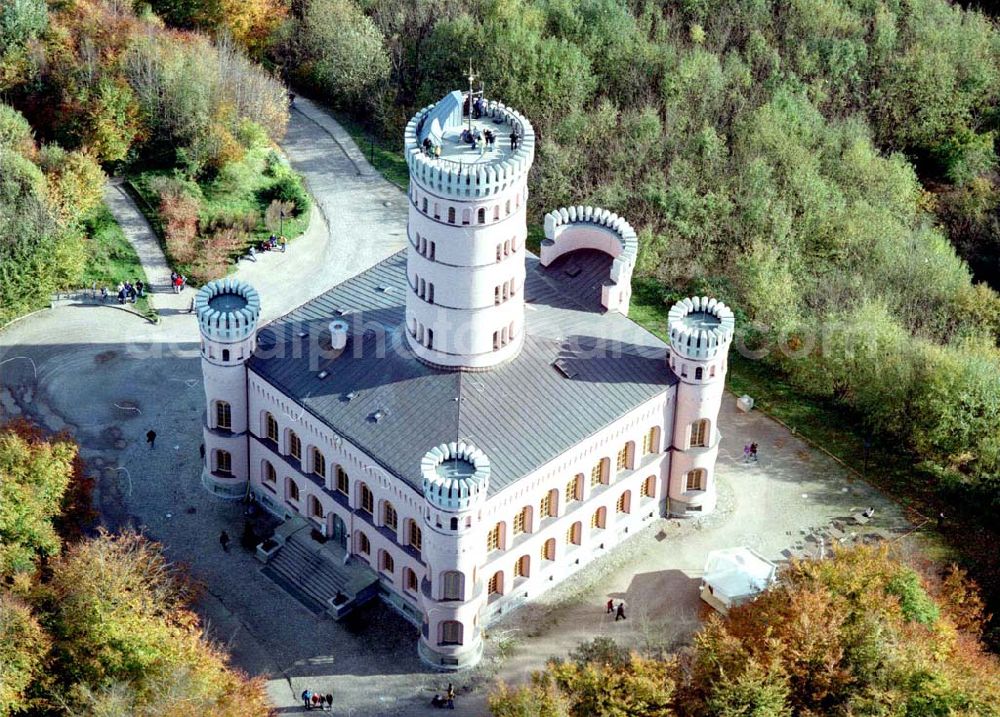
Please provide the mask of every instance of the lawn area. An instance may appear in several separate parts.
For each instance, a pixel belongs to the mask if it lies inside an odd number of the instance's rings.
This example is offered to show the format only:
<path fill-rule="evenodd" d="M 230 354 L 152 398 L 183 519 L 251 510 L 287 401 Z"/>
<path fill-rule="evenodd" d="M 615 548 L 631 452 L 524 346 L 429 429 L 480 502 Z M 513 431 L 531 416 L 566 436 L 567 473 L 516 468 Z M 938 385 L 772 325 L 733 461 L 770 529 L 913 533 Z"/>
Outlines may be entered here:
<path fill-rule="evenodd" d="M 408 187 L 409 179 L 409 174 L 406 161 L 402 154 L 402 146 L 397 140 L 389 141 L 379 136 L 354 119 L 345 114 L 330 110 L 337 121 L 351 136 L 368 161 L 388 180 L 405 191 Z"/>
<path fill-rule="evenodd" d="M 196 285 L 227 273 L 251 246 L 258 246 L 272 234 L 284 236 L 290 241 L 302 234 L 308 226 L 310 202 L 301 178 L 277 151 L 268 147 L 257 147 L 247 151 L 240 160 L 228 164 L 209 180 L 192 181 L 170 170 L 148 170 L 129 175 L 128 186 L 139 199 L 138 204 L 160 238 L 168 258 L 176 270 L 186 275 Z M 276 211 L 268 216 L 269 206 L 278 198 L 291 208 L 283 219 Z M 173 202 L 170 216 L 163 216 L 164 197 L 183 196 L 184 202 Z"/>
<path fill-rule="evenodd" d="M 145 285 L 148 281 L 137 255 L 107 207 L 103 204 L 84 220 L 84 230 L 87 237 L 88 257 L 81 280 L 82 286 L 87 289 L 96 285 L 98 292 L 102 286 L 108 288 L 109 294 L 113 297 L 120 282 L 142 280 Z M 140 313 L 147 314 L 155 313 L 150 306 L 147 297 L 140 297 L 137 301 L 136 308 Z"/>

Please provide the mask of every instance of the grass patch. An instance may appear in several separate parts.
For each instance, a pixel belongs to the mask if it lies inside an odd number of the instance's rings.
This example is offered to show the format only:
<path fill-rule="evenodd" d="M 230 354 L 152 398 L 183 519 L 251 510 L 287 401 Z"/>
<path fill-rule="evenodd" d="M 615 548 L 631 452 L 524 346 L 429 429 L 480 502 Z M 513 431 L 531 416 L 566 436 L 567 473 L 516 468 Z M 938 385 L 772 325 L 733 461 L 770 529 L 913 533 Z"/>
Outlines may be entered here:
<path fill-rule="evenodd" d="M 389 140 L 344 113 L 331 111 L 335 119 L 351 136 L 368 161 L 386 179 L 406 192 L 409 182 L 409 173 L 407 164 L 402 152 L 402 148 L 397 138 Z"/>
<path fill-rule="evenodd" d="M 158 169 L 130 174 L 128 185 L 137 197 L 139 206 L 160 239 L 168 259 L 175 270 L 186 275 L 196 284 L 227 272 L 251 246 L 258 246 L 273 233 L 283 235 L 290 241 L 301 235 L 308 228 L 310 201 L 301 177 L 292 170 L 283 157 L 270 147 L 257 147 L 247 151 L 240 160 L 227 165 L 210 179 L 194 182 L 170 170 Z M 170 230 L 165 217 L 161 216 L 161 189 L 165 180 L 171 181 L 197 201 L 197 234 L 187 241 L 194 249 L 187 252 L 188 256 L 179 256 L 167 234 Z M 291 188 L 296 198 L 294 215 L 276 219 L 272 228 L 266 221 L 268 206 L 283 186 Z M 227 228 L 234 228 L 239 237 L 238 242 L 227 241 L 225 247 L 213 246 L 214 238 Z"/>
<path fill-rule="evenodd" d="M 107 287 L 112 301 L 116 301 L 115 295 L 118 283 L 126 281 L 134 282 L 138 279 L 148 286 L 148 280 L 142 267 L 138 256 L 108 208 L 103 204 L 84 219 L 84 230 L 87 237 L 88 257 L 81 279 L 84 288 L 95 288 L 100 291 L 101 287 Z M 147 296 L 137 298 L 135 309 L 148 316 L 155 313 L 149 303 Z"/>

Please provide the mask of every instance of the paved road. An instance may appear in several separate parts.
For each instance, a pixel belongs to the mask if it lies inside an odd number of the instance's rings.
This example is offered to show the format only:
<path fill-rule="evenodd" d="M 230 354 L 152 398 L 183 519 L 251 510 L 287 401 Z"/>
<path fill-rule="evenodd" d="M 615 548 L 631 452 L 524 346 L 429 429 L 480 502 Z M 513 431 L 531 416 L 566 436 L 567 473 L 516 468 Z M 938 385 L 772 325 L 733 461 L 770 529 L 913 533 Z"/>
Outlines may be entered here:
<path fill-rule="evenodd" d="M 237 547 L 223 555 L 216 539 L 223 528 L 237 539 L 242 530 L 240 506 L 216 501 L 199 487 L 199 448 L 203 406 L 196 321 L 186 311 L 188 296 L 156 295 L 161 321 L 157 326 L 107 306 L 68 306 L 41 313 L 0 332 L 0 399 L 5 414 L 27 413 L 52 429 L 74 432 L 96 483 L 103 519 L 111 528 L 135 524 L 163 543 L 170 558 L 186 563 L 207 589 L 198 606 L 214 637 L 229 647 L 235 664 L 251 673 L 267 675 L 269 692 L 282 715 L 299 712 L 297 696 L 305 687 L 337 695 L 336 715 L 435 714 L 424 706 L 434 690 L 441 691 L 449 678 L 429 672 L 415 656 L 416 631 L 390 610 L 377 606 L 347 626 L 316 618 L 260 574 L 255 560 Z M 837 465 L 759 413 L 737 414 L 727 397 L 720 474 L 724 489 L 719 515 L 701 522 L 659 521 L 564 585 L 534 602 L 492 633 L 509 630 L 519 643 L 514 657 L 499 667 L 502 678 L 519 681 L 551 655 L 563 655 L 580 641 L 601 633 L 639 647 L 658 633 L 681 639 L 696 628 L 699 605 L 694 591 L 707 550 L 718 545 L 749 544 L 776 558 L 782 548 L 802 538 L 801 533 L 857 506 L 878 505 L 880 512 L 896 520 L 893 508 Z M 300 98 L 283 145 L 294 167 L 304 174 L 317 205 L 309 231 L 283 254 L 266 254 L 241 264 L 237 274 L 259 288 L 266 319 L 276 316 L 404 246 L 406 202 L 399 190 L 372 172 L 344 132 L 321 110 Z M 109 188 L 108 201 L 143 260 L 154 286 L 168 272 L 146 224 L 125 195 Z M 465 696 L 461 688 L 488 683 L 484 676 L 499 665 L 488 658 L 480 672 L 454 677 L 461 694 L 455 715 L 485 715 L 484 689 Z M 623 624 L 607 620 L 601 607 L 609 596 L 627 601 L 631 618 Z M 761 463 L 747 467 L 739 461 L 743 442 L 753 439 L 762 444 Z M 145 446 L 144 433 L 152 427 L 160 434 L 154 451 Z"/>

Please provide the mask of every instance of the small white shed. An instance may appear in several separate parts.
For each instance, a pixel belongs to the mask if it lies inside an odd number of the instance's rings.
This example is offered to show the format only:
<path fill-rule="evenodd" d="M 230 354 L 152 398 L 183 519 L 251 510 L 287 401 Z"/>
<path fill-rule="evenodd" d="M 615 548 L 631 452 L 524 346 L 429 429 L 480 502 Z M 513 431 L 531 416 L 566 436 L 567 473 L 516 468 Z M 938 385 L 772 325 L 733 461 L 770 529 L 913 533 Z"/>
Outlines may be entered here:
<path fill-rule="evenodd" d="M 777 565 L 748 547 L 734 547 L 710 552 L 707 559 L 700 589 L 700 595 L 703 600 L 723 614 L 727 614 L 729 609 L 750 601 L 775 581 Z"/>

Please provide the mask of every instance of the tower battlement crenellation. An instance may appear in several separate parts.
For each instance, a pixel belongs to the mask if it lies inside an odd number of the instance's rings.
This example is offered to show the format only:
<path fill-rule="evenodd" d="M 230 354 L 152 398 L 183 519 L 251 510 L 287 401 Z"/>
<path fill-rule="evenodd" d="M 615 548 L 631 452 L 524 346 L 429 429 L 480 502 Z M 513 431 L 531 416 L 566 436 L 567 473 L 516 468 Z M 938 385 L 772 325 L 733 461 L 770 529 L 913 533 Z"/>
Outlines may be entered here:
<path fill-rule="evenodd" d="M 194 305 L 202 334 L 208 339 L 224 343 L 233 343 L 245 340 L 255 331 L 261 308 L 260 298 L 256 290 L 248 284 L 237 279 L 225 278 L 210 282 L 201 288 L 196 296 Z"/>
<path fill-rule="evenodd" d="M 489 459 L 482 451 L 463 441 L 438 445 L 426 453 L 421 461 L 422 485 L 424 498 L 436 508 L 451 512 L 467 511 L 477 500 L 484 500 L 487 494 L 491 468 Z"/>
<path fill-rule="evenodd" d="M 483 118 L 504 129 L 497 142 L 507 142 L 503 133 L 514 129 L 518 135 L 518 147 L 508 152 L 495 150 L 467 162 L 445 157 L 436 157 L 423 152 L 422 137 L 427 135 L 425 122 L 438 123 L 435 132 L 440 131 L 448 142 L 454 142 L 454 136 L 447 138 L 447 134 L 457 135 L 461 128 L 461 104 L 457 104 L 458 111 L 440 119 L 432 114 L 436 107 L 451 97 L 447 96 L 441 102 L 427 106 L 415 114 L 404 130 L 404 150 L 411 177 L 429 190 L 459 198 L 488 197 L 499 193 L 526 174 L 532 165 L 535 147 L 535 134 L 530 121 L 517 111 L 495 100 L 484 100 Z M 466 100 L 467 94 L 451 93 L 461 95 L 463 104 Z M 443 118 L 445 125 L 439 125 Z"/>
<path fill-rule="evenodd" d="M 723 303 L 713 298 L 696 296 L 683 299 L 675 304 L 668 313 L 668 327 L 672 352 L 693 360 L 707 360 L 727 351 L 733 337 L 735 326 L 735 318 L 731 309 Z"/>

